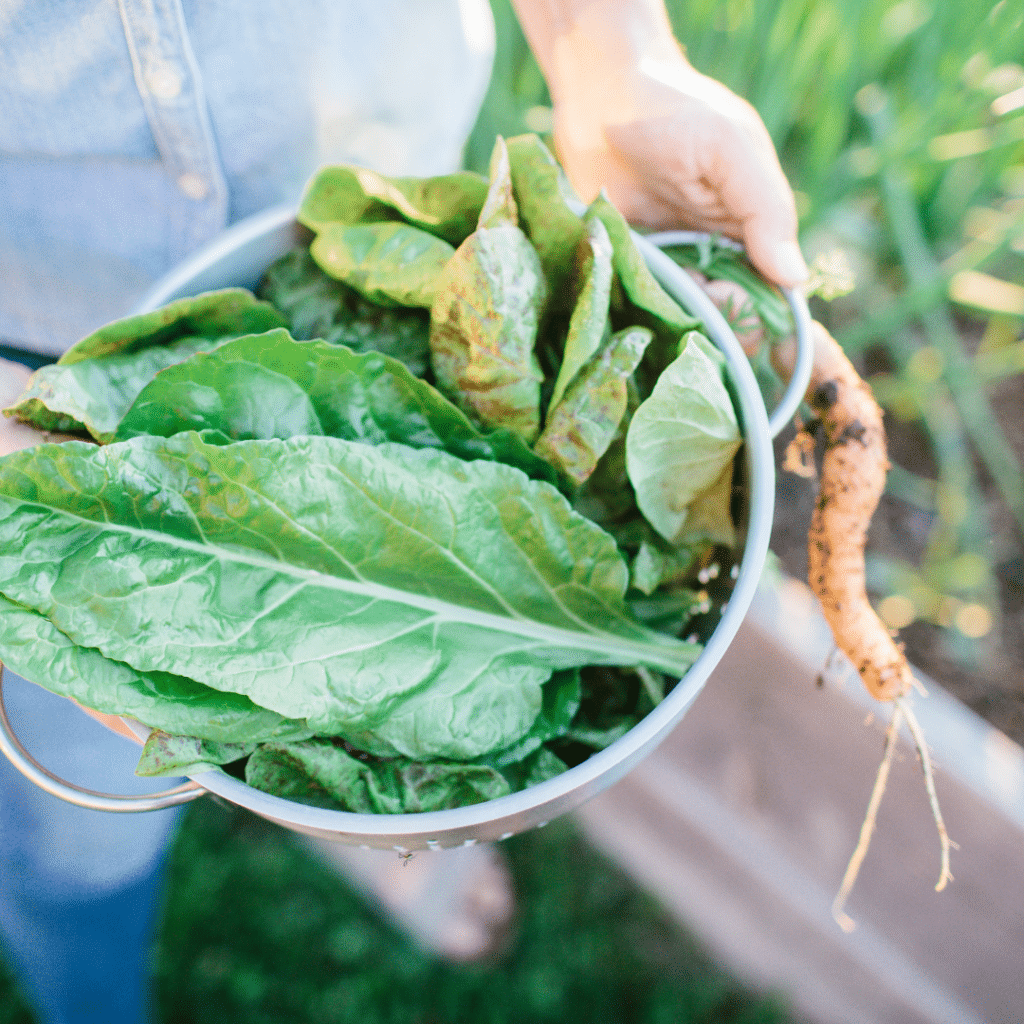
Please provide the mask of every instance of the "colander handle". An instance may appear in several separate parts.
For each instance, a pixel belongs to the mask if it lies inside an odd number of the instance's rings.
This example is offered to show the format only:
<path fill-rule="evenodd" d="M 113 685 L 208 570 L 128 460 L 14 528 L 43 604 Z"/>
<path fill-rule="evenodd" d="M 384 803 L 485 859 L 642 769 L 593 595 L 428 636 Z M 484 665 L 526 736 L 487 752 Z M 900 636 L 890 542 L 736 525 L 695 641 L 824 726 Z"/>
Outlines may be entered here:
<path fill-rule="evenodd" d="M 155 793 L 132 795 L 117 795 L 98 792 L 69 783 L 39 764 L 28 752 L 14 733 L 3 701 L 3 663 L 0 661 L 0 750 L 18 771 L 41 789 L 67 802 L 87 809 L 121 813 L 134 813 L 161 809 L 185 803 L 205 794 L 206 790 L 195 782 L 190 781 L 174 788 Z"/>
<path fill-rule="evenodd" d="M 802 401 L 810 380 L 813 360 L 813 340 L 811 334 L 811 319 L 805 296 L 797 289 L 783 288 L 782 293 L 789 305 L 794 318 L 797 349 L 797 358 L 792 377 L 779 403 L 769 417 L 769 429 L 772 439 L 776 437 L 794 416 Z M 697 245 L 708 241 L 713 237 L 705 233 L 688 231 L 667 231 L 644 235 L 645 241 L 659 248 L 680 245 Z M 743 253 L 743 247 L 740 243 L 716 236 L 716 243 Z"/>

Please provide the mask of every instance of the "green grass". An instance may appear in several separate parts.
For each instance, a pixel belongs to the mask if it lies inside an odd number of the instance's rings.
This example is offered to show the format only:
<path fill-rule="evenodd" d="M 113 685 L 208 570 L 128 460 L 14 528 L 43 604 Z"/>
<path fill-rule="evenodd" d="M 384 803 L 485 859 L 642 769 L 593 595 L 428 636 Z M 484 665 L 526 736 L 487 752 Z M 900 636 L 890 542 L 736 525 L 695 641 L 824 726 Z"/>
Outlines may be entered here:
<path fill-rule="evenodd" d="M 248 814 L 205 800 L 191 807 L 172 857 L 170 894 L 156 958 L 160 1019 L 165 1024 L 261 1024 L 265 1022 L 352 1022 L 356 1024 L 471 1021 L 478 1024 L 520 1021 L 595 1024 L 690 1024 L 766 1024 L 788 1020 L 778 1001 L 754 998 L 712 965 L 696 944 L 618 870 L 589 849 L 564 821 L 503 843 L 515 877 L 519 915 L 513 944 L 495 965 L 455 968 L 426 957 L 381 921 L 333 874 L 301 852 L 285 832 Z"/>

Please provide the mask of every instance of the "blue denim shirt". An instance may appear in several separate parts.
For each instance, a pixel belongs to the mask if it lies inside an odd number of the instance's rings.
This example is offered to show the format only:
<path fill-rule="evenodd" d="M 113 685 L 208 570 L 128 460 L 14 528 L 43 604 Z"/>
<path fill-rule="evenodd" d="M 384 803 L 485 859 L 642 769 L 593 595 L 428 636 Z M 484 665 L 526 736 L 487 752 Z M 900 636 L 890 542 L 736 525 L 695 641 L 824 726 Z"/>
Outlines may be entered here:
<path fill-rule="evenodd" d="M 55 356 L 96 327 L 125 313 L 155 278 L 235 220 L 282 201 L 296 201 L 307 178 L 323 163 L 356 162 L 394 174 L 433 174 L 455 169 L 489 79 L 495 32 L 486 0 L 90 0 L 6 0 L 0 13 L 0 343 Z"/>

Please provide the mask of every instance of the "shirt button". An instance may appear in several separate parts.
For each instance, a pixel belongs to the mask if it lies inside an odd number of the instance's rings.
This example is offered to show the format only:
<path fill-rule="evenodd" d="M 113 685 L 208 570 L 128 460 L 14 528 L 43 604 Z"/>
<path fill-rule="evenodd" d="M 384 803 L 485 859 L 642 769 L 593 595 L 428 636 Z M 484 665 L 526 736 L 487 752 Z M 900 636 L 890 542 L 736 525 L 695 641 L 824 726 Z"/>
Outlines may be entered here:
<path fill-rule="evenodd" d="M 153 96 L 159 100 L 166 101 L 172 100 L 179 96 L 183 84 L 181 75 L 174 66 L 166 62 L 159 62 L 151 67 L 145 74 L 145 82 L 148 89 Z"/>
<path fill-rule="evenodd" d="M 189 198 L 198 201 L 205 199 L 209 192 L 209 184 L 203 177 L 191 172 L 186 172 L 177 179 L 178 188 Z"/>

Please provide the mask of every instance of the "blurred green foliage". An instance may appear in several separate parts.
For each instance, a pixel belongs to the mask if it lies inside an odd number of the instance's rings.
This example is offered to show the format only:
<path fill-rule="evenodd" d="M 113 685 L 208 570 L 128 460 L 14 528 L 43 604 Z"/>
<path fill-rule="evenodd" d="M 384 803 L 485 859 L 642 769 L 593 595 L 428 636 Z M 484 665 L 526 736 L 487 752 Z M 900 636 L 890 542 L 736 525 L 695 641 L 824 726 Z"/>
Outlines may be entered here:
<path fill-rule="evenodd" d="M 666 0 L 676 32 L 696 68 L 724 82 L 755 105 L 772 135 L 798 199 L 803 246 L 811 257 L 839 250 L 855 272 L 858 287 L 846 298 L 813 308 L 855 360 L 872 372 L 872 386 L 898 431 L 921 437 L 927 451 L 890 473 L 888 491 L 921 529 L 920 548 L 901 557 L 869 553 L 869 581 L 891 626 L 921 621 L 942 625 L 950 649 L 964 664 L 973 661 L 986 637 L 998 632 L 1000 575 L 1018 573 L 1024 527 L 1024 475 L 1019 454 L 991 405 L 993 389 L 1024 371 L 1024 8 L 1011 0 L 960 0 Z M 506 0 L 492 0 L 499 34 L 499 57 L 494 80 L 466 155 L 472 166 L 484 166 L 494 134 L 545 129 L 548 96 Z"/>
<path fill-rule="evenodd" d="M 782 1024 L 789 1019 L 776 1001 L 747 994 L 717 968 L 653 901 L 583 843 L 564 820 L 503 843 L 515 881 L 519 914 L 506 951 L 492 963 L 455 967 L 433 961 L 383 922 L 333 873 L 304 853 L 288 833 L 246 812 L 205 800 L 191 806 L 171 859 L 169 899 L 156 958 L 160 1019 L 165 1024 L 278 1024 L 283 1021 L 340 1024 L 432 1024 L 520 1022 L 563 1024 Z"/>

